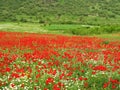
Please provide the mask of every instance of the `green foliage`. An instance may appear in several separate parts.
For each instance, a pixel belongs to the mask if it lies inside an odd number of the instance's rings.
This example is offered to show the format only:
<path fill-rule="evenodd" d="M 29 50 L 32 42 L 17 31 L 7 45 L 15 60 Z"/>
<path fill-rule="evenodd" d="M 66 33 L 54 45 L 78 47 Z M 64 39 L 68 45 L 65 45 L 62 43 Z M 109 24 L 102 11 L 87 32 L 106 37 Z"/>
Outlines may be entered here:
<path fill-rule="evenodd" d="M 15 23 L 2 22 L 1 24 L 0 22 L 0 31 L 18 32 L 22 32 L 37 33 L 45 33 L 49 34 L 47 33 L 57 34 L 72 35 L 85 35 L 106 38 L 108 38 L 116 40 L 120 40 L 120 27 L 119 25 L 111 26 L 99 26 L 85 25 L 71 24 L 73 25 L 69 24 L 49 24 L 39 23 L 41 24 L 37 23 L 23 23 L 19 22 Z M 104 42 L 103 43 L 103 44 L 107 44 L 107 41 L 106 41 Z M 113 33 L 110 33 L 109 28 L 111 31 Z M 110 29 L 111 27 L 113 29 Z"/>
<path fill-rule="evenodd" d="M 120 18 L 119 7 L 120 9 L 120 1 L 118 0 L 112 1 L 114 0 L 0 0 L 0 21 L 14 21 L 19 22 L 17 21 L 25 22 L 29 22 L 48 23 L 52 23 L 71 24 L 90 24 L 94 25 L 105 24 L 119 24 Z"/>
<path fill-rule="evenodd" d="M 43 28 L 53 31 L 59 31 L 65 33 L 67 33 L 75 35 L 93 35 L 104 34 L 108 34 L 113 33 L 120 32 L 120 26 L 115 25 L 113 26 L 99 26 L 85 25 L 79 25 L 71 24 L 73 25 L 65 24 L 57 24 L 59 25 L 54 24 L 52 25 L 48 25 L 43 27 Z"/>

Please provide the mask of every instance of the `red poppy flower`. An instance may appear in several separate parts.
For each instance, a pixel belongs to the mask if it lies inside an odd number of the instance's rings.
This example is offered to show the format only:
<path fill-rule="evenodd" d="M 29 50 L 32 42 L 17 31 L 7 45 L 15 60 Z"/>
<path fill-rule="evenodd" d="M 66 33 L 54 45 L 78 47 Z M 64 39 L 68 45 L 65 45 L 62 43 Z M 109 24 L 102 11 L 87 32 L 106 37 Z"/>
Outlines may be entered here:
<path fill-rule="evenodd" d="M 19 78 L 20 76 L 20 75 L 16 73 L 12 73 L 11 76 L 14 78 Z"/>
<path fill-rule="evenodd" d="M 98 66 L 96 66 L 92 69 L 95 70 L 106 71 L 108 69 L 104 66 L 100 65 Z"/>
<path fill-rule="evenodd" d="M 107 88 L 109 86 L 109 82 L 103 84 L 103 88 Z"/>
<path fill-rule="evenodd" d="M 48 79 L 47 77 L 46 84 L 47 85 L 51 83 L 53 83 L 54 79 L 50 77 Z"/>
<path fill-rule="evenodd" d="M 78 80 L 81 80 L 82 82 L 83 78 L 82 76 L 78 78 L 80 79 Z"/>
<path fill-rule="evenodd" d="M 6 72 L 10 72 L 11 70 L 8 66 L 5 70 Z"/>
<path fill-rule="evenodd" d="M 15 86 L 15 84 L 12 83 L 11 86 L 13 89 Z"/>

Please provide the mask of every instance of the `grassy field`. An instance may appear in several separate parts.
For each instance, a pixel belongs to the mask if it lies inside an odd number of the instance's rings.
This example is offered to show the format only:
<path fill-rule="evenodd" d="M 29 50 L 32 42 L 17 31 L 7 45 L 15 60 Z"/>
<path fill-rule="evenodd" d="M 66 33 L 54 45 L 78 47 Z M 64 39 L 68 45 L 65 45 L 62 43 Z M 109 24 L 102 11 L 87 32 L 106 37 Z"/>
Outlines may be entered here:
<path fill-rule="evenodd" d="M 72 35 L 83 35 L 99 37 L 104 38 L 109 38 L 115 40 L 120 40 L 120 35 L 119 31 L 117 31 L 117 34 L 115 30 L 115 32 L 113 32 L 114 30 L 110 33 L 108 32 L 111 28 L 109 29 L 107 26 L 106 30 L 107 32 L 105 32 L 105 27 L 104 25 L 104 29 L 100 26 L 83 25 L 75 24 L 58 24 L 46 25 L 46 26 L 42 24 L 30 23 L 12 23 L 6 22 L 8 23 L 0 23 L 0 31 L 16 32 L 24 32 L 35 33 L 39 33 L 43 34 L 41 33 L 57 34 Z M 120 30 L 118 26 L 117 28 L 118 29 L 116 30 Z"/>
<path fill-rule="evenodd" d="M 43 30 L 39 24 L 32 24 L 28 23 L 30 24 L 26 23 L 28 24 L 24 23 L 0 23 L 0 30 L 4 31 L 8 31 L 12 32 L 10 31 L 15 32 L 31 32 L 29 33 L 33 32 L 37 33 L 42 32 L 46 32 L 46 30 Z"/>
<path fill-rule="evenodd" d="M 120 40 L 120 33 L 116 33 L 118 34 L 104 34 L 98 35 L 94 35 L 92 36 L 103 38 L 108 38 L 112 40 Z"/>
<path fill-rule="evenodd" d="M 120 90 L 120 0 L 0 0 L 0 90 Z"/>
<path fill-rule="evenodd" d="M 23 32 L 36 33 L 42 33 L 40 34 L 44 33 L 48 33 L 57 34 L 62 34 L 62 32 L 55 30 L 48 30 L 42 27 L 44 26 L 41 24 L 36 23 L 38 24 L 35 23 L 13 23 L 9 22 L 11 23 L 0 23 L 0 31 L 4 31 L 13 32 Z"/>
<path fill-rule="evenodd" d="M 119 64 L 120 58 L 120 32 L 113 32 L 119 27 L 112 28 L 107 26 L 107 28 L 100 26 L 81 25 L 71 24 L 73 25 L 67 24 L 56 24 L 48 25 L 32 23 L 0 23 L 0 90 L 120 90 L 120 62 Z M 22 33 L 27 32 L 29 33 Z"/>

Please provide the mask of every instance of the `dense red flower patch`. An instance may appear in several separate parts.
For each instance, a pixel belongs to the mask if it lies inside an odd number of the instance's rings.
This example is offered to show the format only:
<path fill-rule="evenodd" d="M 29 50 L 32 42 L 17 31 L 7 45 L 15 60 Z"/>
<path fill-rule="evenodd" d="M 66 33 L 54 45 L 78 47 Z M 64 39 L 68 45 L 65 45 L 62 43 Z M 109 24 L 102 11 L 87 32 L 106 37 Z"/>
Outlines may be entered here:
<path fill-rule="evenodd" d="M 65 89 L 72 90 L 79 90 L 77 89 L 86 90 L 94 90 L 92 89 L 101 90 L 105 88 L 107 89 L 105 90 L 113 89 L 117 90 L 120 89 L 120 41 L 110 41 L 106 39 L 102 39 L 94 37 L 69 36 L 56 35 L 48 34 L 36 34 L 9 32 L 0 32 L 0 89 L 15 89 L 36 90 L 67 90 Z"/>

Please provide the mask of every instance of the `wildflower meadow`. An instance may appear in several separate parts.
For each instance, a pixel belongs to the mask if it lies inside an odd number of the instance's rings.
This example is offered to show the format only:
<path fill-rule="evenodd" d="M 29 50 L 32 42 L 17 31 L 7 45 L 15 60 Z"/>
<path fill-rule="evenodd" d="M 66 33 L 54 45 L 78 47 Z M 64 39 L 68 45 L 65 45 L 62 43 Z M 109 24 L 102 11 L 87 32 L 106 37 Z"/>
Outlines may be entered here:
<path fill-rule="evenodd" d="M 103 39 L 95 37 L 81 36 L 69 36 L 50 34 L 41 34 L 29 33 L 7 32 L 0 32 L 0 90 L 120 90 L 120 41 L 115 40 Z"/>

